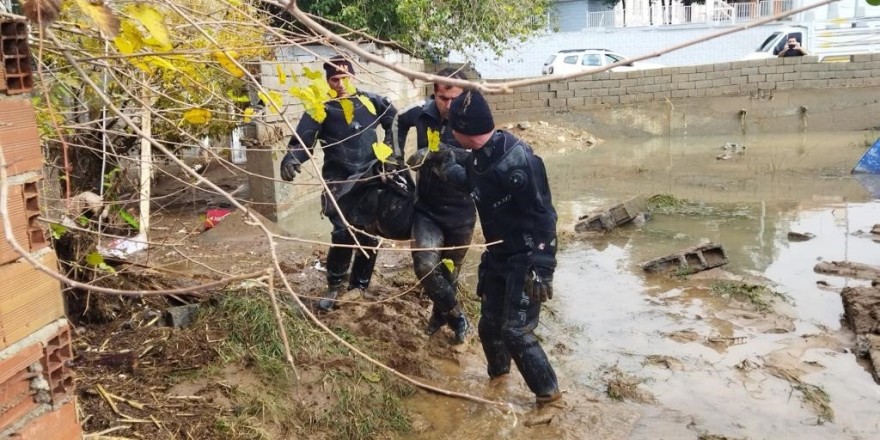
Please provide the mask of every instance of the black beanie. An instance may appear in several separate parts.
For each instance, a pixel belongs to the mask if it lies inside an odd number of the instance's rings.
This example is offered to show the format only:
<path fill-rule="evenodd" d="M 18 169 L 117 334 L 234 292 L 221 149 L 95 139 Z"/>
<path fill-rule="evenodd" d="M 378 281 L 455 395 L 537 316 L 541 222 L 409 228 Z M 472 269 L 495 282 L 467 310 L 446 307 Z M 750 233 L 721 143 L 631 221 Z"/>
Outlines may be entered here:
<path fill-rule="evenodd" d="M 484 97 L 478 91 L 470 90 L 461 94 L 451 102 L 449 113 L 449 125 L 451 129 L 463 134 L 472 136 L 485 134 L 493 131 L 495 126 L 492 114 L 488 104 Z"/>
<path fill-rule="evenodd" d="M 342 56 L 336 56 L 323 64 L 327 80 L 333 76 L 343 74 L 354 74 L 353 64 Z"/>

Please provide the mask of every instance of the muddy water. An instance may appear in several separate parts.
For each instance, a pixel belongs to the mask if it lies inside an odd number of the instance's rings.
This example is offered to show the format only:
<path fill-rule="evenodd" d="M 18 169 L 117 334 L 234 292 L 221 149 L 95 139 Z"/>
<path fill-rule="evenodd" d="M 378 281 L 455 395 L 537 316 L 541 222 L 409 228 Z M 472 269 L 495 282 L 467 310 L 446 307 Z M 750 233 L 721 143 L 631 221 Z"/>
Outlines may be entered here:
<path fill-rule="evenodd" d="M 695 439 L 705 434 L 747 439 L 880 439 L 880 388 L 850 350 L 854 337 L 841 323 L 840 287 L 863 282 L 814 274 L 812 267 L 820 260 L 851 260 L 880 266 L 880 245 L 863 233 L 880 221 L 880 205 L 847 173 L 864 151 L 870 132 L 736 138 L 660 139 L 645 141 L 609 141 L 584 152 L 542 152 L 549 169 L 562 229 L 570 229 L 578 215 L 636 194 L 666 193 L 706 204 L 688 215 L 657 215 L 643 226 L 628 226 L 601 237 L 574 237 L 560 253 L 553 304 L 559 316 L 538 328 L 557 367 L 571 410 L 550 427 L 524 428 L 531 397 L 518 377 L 498 387 L 487 383 L 480 356 L 444 368 L 448 387 L 514 403 L 512 411 L 505 412 L 441 397 L 420 395 L 409 403 L 422 418 L 418 438 L 560 438 Z M 723 243 L 730 259 L 727 272 L 763 279 L 790 299 L 790 304 L 779 303 L 775 313 L 753 313 L 712 293 L 706 282 L 643 275 L 637 263 L 708 240 Z M 616 403 L 604 396 L 608 369 L 613 367 L 638 379 L 655 401 L 647 403 Z M 834 421 L 826 420 L 801 399 L 803 388 L 816 386 L 827 393 Z M 746 144 L 746 154 L 718 160 L 724 142 Z M 818 236 L 811 241 L 794 243 L 785 238 L 789 231 L 810 232 Z M 656 355 L 665 356 L 665 362 L 649 362 Z M 818 280 L 826 281 L 832 288 L 819 288 Z"/>

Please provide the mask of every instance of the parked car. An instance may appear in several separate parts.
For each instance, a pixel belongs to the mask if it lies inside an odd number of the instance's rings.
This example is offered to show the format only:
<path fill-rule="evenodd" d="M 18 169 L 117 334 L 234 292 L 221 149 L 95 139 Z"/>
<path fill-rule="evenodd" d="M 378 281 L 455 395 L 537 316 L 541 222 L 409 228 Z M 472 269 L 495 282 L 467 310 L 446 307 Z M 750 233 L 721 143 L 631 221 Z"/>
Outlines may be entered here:
<path fill-rule="evenodd" d="M 557 74 L 562 74 L 600 67 L 604 67 L 613 63 L 628 60 L 625 56 L 606 49 L 572 49 L 568 50 L 561 50 L 550 56 L 545 62 L 542 71 L 542 75 Z M 656 63 L 636 62 L 630 63 L 610 69 L 616 72 L 661 68 L 665 66 Z"/>

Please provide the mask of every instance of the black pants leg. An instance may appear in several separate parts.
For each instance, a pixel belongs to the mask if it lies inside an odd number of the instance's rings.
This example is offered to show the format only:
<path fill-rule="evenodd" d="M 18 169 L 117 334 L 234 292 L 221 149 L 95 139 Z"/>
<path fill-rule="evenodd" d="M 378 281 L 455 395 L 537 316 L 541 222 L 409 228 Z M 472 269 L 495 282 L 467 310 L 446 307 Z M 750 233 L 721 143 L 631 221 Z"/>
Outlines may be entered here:
<path fill-rule="evenodd" d="M 435 313 L 445 313 L 451 310 L 457 305 L 456 290 L 458 275 L 466 254 L 467 248 L 451 250 L 423 250 L 413 251 L 414 270 L 424 289 L 434 305 Z M 446 230 L 425 214 L 417 211 L 414 216 L 413 229 L 414 247 L 421 249 L 469 245 L 474 231 L 472 225 Z M 455 269 L 451 272 L 442 262 L 444 258 L 452 261 Z"/>
<path fill-rule="evenodd" d="M 489 376 L 494 377 L 509 372 L 510 360 L 514 361 L 531 391 L 538 396 L 548 396 L 558 392 L 558 384 L 556 376 L 547 356 L 533 333 L 539 321 L 540 303 L 533 302 L 523 290 L 526 273 L 526 259 L 524 255 L 516 255 L 505 260 L 494 258 L 486 252 L 480 266 L 480 279 L 478 289 L 482 301 L 479 328 L 480 337 L 487 359 Z"/>

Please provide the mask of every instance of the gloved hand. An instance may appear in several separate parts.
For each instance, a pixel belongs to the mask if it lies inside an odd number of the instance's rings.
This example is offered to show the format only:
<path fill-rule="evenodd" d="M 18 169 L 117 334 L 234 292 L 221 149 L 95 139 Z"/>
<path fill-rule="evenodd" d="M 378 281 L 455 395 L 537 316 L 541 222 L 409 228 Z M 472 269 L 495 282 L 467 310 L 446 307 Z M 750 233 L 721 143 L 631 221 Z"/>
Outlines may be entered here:
<path fill-rule="evenodd" d="M 282 160 L 280 167 L 280 174 L 281 178 L 285 181 L 293 181 L 297 174 L 301 173 L 301 165 L 291 152 L 288 152 Z"/>
<path fill-rule="evenodd" d="M 531 268 L 527 276 L 525 287 L 525 291 L 532 301 L 536 301 L 542 303 L 553 298 L 553 289 L 552 285 L 553 277 L 553 269 L 536 266 Z"/>

